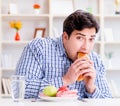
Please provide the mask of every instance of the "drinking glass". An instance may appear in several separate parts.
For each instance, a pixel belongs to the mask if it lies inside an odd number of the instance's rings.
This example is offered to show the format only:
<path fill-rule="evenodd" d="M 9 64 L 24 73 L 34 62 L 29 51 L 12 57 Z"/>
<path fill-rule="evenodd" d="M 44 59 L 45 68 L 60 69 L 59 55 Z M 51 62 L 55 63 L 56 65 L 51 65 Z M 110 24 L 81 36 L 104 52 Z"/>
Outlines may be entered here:
<path fill-rule="evenodd" d="M 18 102 L 24 99 L 25 87 L 25 77 L 24 76 L 14 75 L 12 76 L 11 77 L 11 90 L 12 98 L 14 102 Z"/>

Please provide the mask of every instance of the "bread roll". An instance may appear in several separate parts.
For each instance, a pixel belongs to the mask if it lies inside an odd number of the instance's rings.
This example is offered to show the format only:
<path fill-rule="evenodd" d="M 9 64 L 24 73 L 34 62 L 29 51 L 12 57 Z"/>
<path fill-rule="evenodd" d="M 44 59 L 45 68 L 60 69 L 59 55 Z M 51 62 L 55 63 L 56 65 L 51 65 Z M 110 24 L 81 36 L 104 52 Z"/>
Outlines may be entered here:
<path fill-rule="evenodd" d="M 87 59 L 88 55 L 87 54 L 80 52 L 78 52 L 77 57 L 77 58 L 86 57 Z M 84 79 L 82 75 L 80 75 L 77 80 L 78 81 L 82 81 Z"/>
<path fill-rule="evenodd" d="M 78 52 L 77 57 L 78 58 L 84 57 L 88 58 L 88 55 L 84 53 L 80 52 Z"/>

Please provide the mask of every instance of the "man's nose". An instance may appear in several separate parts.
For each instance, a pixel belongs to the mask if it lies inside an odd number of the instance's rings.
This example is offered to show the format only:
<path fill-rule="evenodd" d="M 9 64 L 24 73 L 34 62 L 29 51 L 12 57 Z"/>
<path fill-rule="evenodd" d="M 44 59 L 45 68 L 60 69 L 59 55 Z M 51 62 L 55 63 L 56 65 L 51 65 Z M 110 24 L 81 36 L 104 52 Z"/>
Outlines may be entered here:
<path fill-rule="evenodd" d="M 82 49 L 86 51 L 90 48 L 88 47 L 90 46 L 88 41 L 86 40 L 85 39 L 82 45 Z"/>

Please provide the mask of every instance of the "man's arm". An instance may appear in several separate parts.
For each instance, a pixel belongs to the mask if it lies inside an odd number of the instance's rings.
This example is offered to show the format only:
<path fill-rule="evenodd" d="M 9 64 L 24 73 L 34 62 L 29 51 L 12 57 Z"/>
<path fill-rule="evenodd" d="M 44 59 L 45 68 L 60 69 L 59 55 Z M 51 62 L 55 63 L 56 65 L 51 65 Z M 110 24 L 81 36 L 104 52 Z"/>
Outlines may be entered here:
<path fill-rule="evenodd" d="M 31 43 L 29 44 L 25 47 L 18 63 L 16 69 L 16 74 L 20 75 L 24 75 L 26 77 L 26 81 L 25 85 L 26 83 L 25 94 L 25 98 L 33 98 L 37 97 L 38 92 L 40 84 L 40 80 L 42 75 L 42 72 L 38 70 L 41 70 L 42 64 L 41 66 L 42 60 L 42 56 L 41 56 L 38 58 L 36 49 L 33 47 L 31 47 L 35 44 Z M 42 54 L 41 52 L 40 55 Z"/>
<path fill-rule="evenodd" d="M 21 75 L 27 76 L 26 77 L 26 83 L 25 94 L 25 98 L 37 98 L 39 94 L 39 92 L 42 92 L 43 88 L 48 85 L 56 85 L 54 86 L 59 87 L 63 85 L 62 78 L 60 77 L 55 77 L 51 79 L 48 79 L 44 78 L 44 73 L 45 69 L 43 69 L 43 55 L 42 53 L 43 49 L 42 44 L 38 46 L 36 43 L 38 41 L 34 42 L 33 40 L 33 42 L 26 46 L 17 65 L 16 70 L 16 74 Z M 39 46 L 39 51 L 38 49 Z"/>
<path fill-rule="evenodd" d="M 99 56 L 97 58 L 93 58 L 94 64 L 94 65 L 96 68 L 95 67 L 96 71 L 96 78 L 95 83 L 96 87 L 95 91 L 91 94 L 86 91 L 88 90 L 85 90 L 85 93 L 88 98 L 111 98 L 112 97 L 109 89 L 107 80 L 105 74 L 106 76 L 105 68 Z"/>

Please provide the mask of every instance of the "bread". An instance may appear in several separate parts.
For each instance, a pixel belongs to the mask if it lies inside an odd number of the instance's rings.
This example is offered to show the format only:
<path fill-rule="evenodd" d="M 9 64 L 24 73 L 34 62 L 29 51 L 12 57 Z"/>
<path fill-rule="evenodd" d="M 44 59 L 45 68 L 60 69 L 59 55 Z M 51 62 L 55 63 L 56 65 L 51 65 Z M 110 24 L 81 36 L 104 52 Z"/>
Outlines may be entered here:
<path fill-rule="evenodd" d="M 77 57 L 77 58 L 86 57 L 87 58 L 88 57 L 87 54 L 80 52 L 78 52 Z M 77 80 L 78 81 L 82 81 L 84 79 L 82 75 L 80 75 Z"/>
<path fill-rule="evenodd" d="M 88 57 L 87 54 L 80 52 L 78 52 L 77 57 L 77 58 L 86 57 L 87 58 Z"/>
<path fill-rule="evenodd" d="M 84 79 L 82 75 L 80 75 L 77 80 L 78 81 L 82 81 Z"/>

